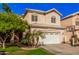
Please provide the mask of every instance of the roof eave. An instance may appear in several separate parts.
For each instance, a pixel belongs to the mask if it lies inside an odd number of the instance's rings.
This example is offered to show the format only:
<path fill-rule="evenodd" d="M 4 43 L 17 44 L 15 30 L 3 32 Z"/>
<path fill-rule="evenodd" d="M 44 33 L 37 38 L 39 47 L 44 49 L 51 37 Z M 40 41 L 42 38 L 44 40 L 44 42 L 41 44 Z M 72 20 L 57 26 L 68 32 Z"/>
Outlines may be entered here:
<path fill-rule="evenodd" d="M 54 10 L 55 11 L 61 16 L 63 16 L 57 9 L 53 8 L 54 9 L 51 9 L 45 12 L 49 12 Z"/>

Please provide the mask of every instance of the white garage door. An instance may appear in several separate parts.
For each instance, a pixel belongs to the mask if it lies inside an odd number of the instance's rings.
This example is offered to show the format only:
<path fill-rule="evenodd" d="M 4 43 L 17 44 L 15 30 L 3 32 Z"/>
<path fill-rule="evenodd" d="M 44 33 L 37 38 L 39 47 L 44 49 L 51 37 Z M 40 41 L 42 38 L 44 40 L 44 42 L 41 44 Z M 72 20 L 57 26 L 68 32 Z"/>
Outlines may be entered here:
<path fill-rule="evenodd" d="M 47 33 L 46 35 L 45 33 L 45 38 L 43 39 L 43 43 L 46 44 L 57 44 L 62 42 L 62 39 L 60 33 Z"/>

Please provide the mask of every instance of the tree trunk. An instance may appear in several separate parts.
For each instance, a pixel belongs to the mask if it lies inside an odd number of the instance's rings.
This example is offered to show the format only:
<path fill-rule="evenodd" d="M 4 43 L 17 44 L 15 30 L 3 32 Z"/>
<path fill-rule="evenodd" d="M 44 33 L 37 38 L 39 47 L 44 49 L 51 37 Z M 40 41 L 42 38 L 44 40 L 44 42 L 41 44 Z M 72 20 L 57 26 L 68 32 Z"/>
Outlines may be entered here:
<path fill-rule="evenodd" d="M 14 43 L 14 38 L 15 34 L 13 29 L 12 34 L 12 36 L 10 42 L 10 43 Z"/>
<path fill-rule="evenodd" d="M 37 38 L 36 46 L 38 47 L 39 43 L 38 45 L 39 41 L 39 38 Z"/>
<path fill-rule="evenodd" d="M 5 49 L 5 42 L 3 42 L 2 45 L 3 49 Z"/>

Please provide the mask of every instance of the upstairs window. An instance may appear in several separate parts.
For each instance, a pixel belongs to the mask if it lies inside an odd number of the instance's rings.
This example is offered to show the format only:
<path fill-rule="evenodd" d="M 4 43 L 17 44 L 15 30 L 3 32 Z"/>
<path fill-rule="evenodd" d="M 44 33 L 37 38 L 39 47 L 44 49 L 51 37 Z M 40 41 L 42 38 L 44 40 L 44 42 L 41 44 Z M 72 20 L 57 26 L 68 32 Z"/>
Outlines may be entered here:
<path fill-rule="evenodd" d="M 33 22 L 37 22 L 38 18 L 37 19 L 37 15 L 32 15 L 32 20 Z"/>
<path fill-rule="evenodd" d="M 79 21 L 76 21 L 76 25 L 79 26 Z"/>
<path fill-rule="evenodd" d="M 51 23 L 56 23 L 56 18 L 57 17 L 53 16 L 51 18 Z"/>

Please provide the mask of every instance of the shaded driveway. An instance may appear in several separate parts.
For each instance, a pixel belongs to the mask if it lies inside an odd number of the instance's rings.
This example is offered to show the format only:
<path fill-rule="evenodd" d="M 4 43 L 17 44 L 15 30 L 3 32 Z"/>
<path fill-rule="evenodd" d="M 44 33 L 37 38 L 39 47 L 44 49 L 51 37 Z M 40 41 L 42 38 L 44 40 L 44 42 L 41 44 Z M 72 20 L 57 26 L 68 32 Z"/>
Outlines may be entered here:
<path fill-rule="evenodd" d="M 79 53 L 79 46 L 73 47 L 68 44 L 51 44 L 53 45 L 49 45 L 41 46 L 41 47 L 47 50 L 52 53 L 54 53 L 58 55 L 78 55 Z"/>

